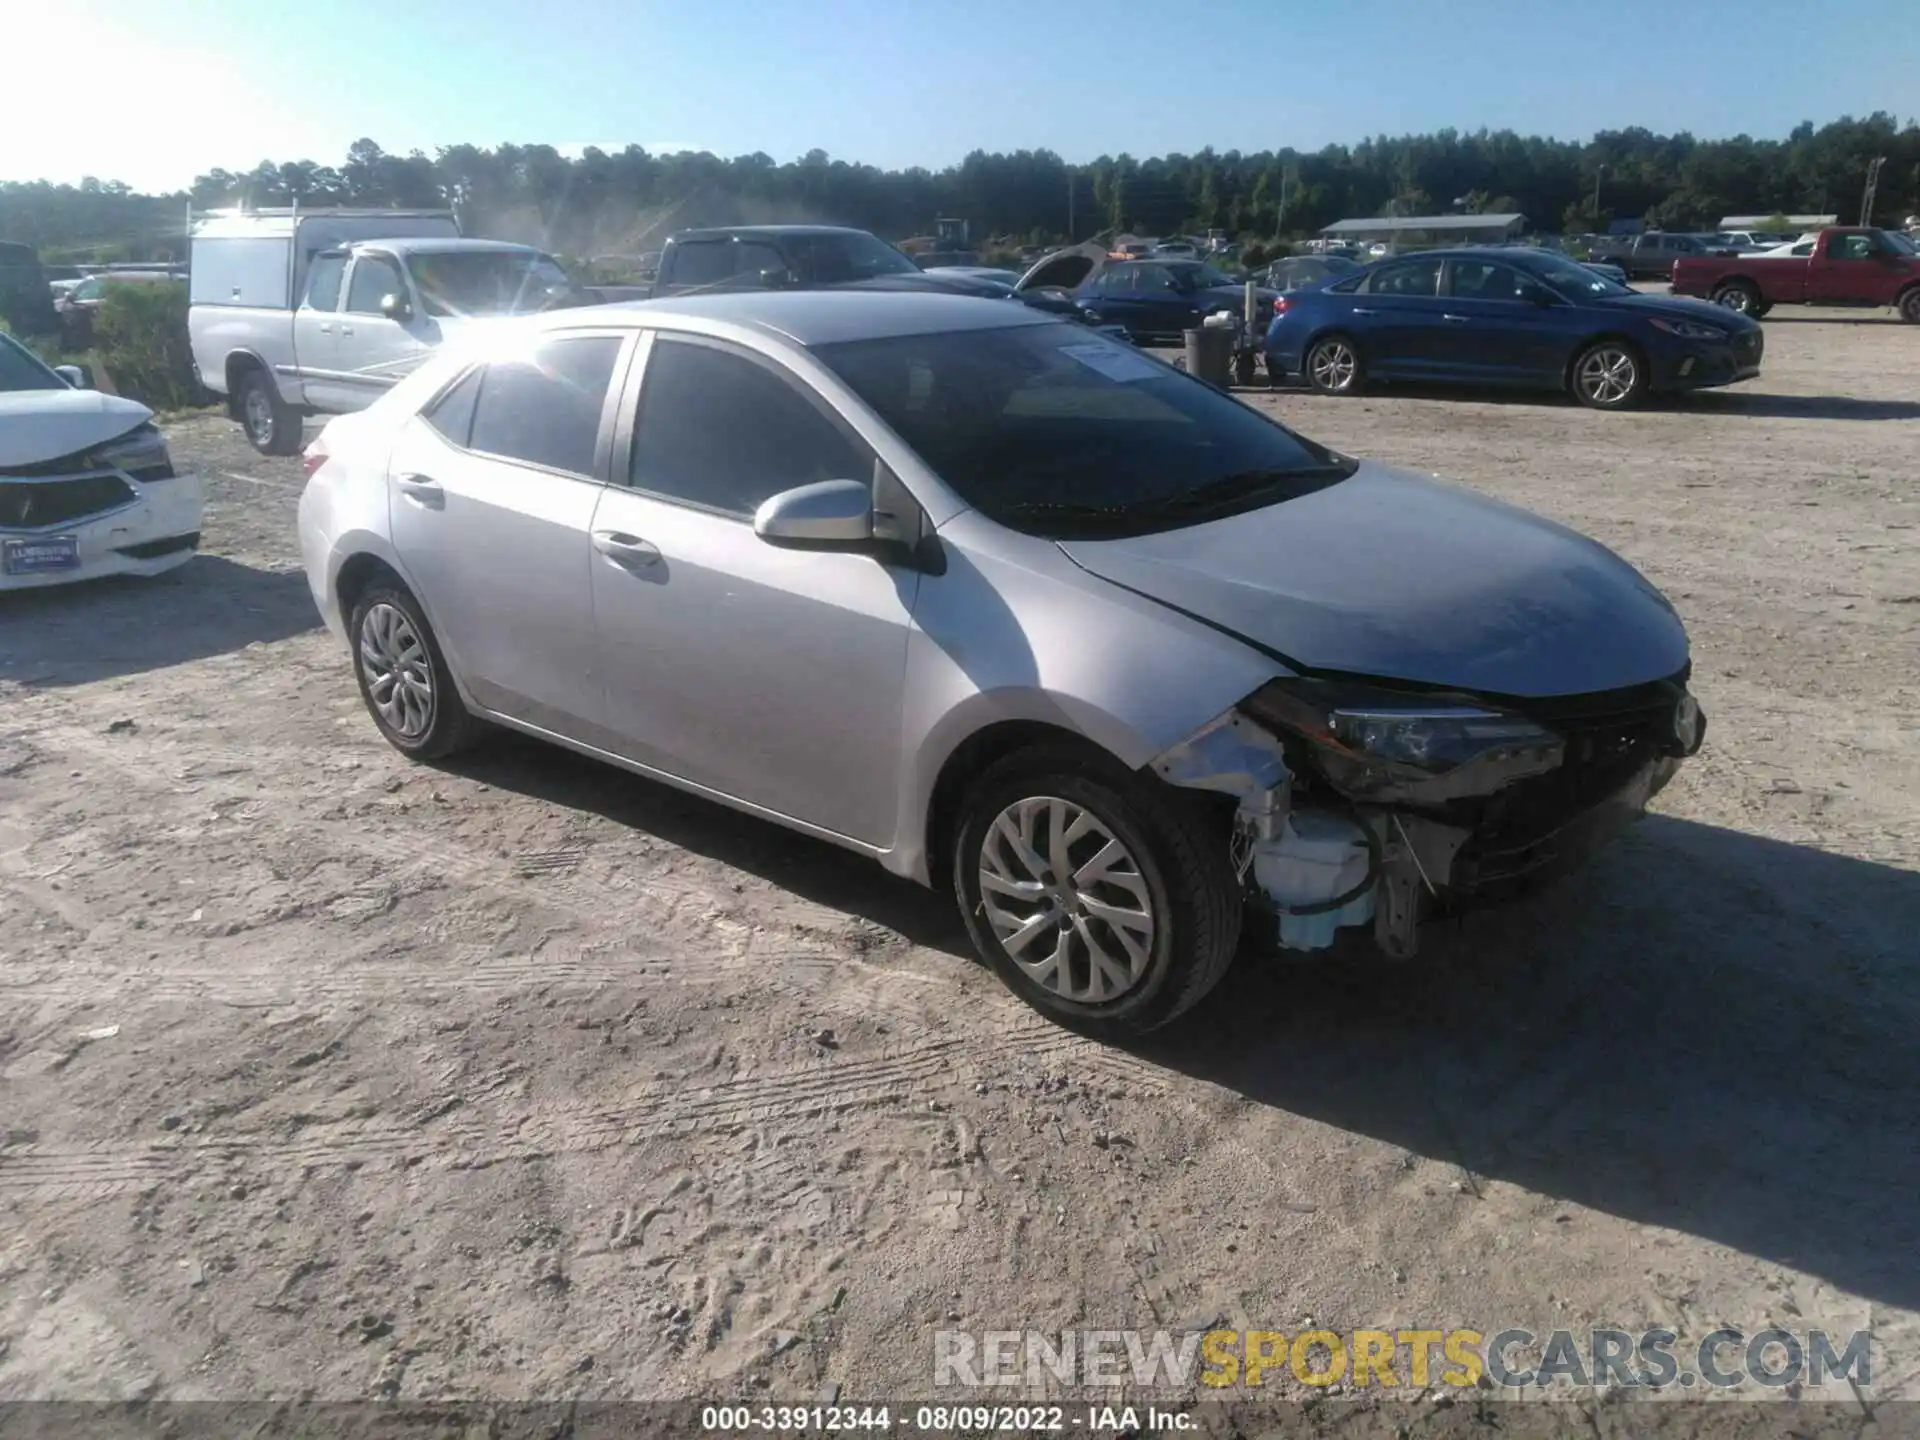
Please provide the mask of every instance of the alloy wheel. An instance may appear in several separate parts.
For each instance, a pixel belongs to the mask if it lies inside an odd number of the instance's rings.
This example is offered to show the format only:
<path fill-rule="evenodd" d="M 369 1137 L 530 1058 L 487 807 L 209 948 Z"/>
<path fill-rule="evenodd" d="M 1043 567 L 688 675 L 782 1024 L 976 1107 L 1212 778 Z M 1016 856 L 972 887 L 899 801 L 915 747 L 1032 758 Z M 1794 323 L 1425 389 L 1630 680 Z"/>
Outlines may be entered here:
<path fill-rule="evenodd" d="M 1715 298 L 1720 305 L 1734 312 L 1744 314 L 1749 312 L 1753 307 L 1753 294 L 1743 286 L 1730 286 L 1723 290 Z"/>
<path fill-rule="evenodd" d="M 1619 405 L 1632 395 L 1638 379 L 1635 357 L 1622 347 L 1609 345 L 1596 348 L 1582 359 L 1576 379 L 1584 396 L 1597 405 Z"/>
<path fill-rule="evenodd" d="M 1358 369 L 1357 358 L 1351 347 L 1344 341 L 1324 341 L 1314 349 L 1309 365 L 1310 377 L 1317 388 L 1329 391 L 1344 391 L 1352 385 Z"/>
<path fill-rule="evenodd" d="M 359 639 L 359 655 L 369 694 L 383 721 L 404 740 L 417 740 L 428 732 L 434 719 L 434 695 L 431 663 L 423 642 L 405 613 L 397 606 L 383 602 L 369 608 L 362 622 Z"/>
<path fill-rule="evenodd" d="M 1130 850 L 1089 810 L 1065 799 L 1043 796 L 1019 800 L 1000 812 L 981 841 L 978 875 L 983 912 L 1007 955 L 1034 982 L 1063 999 L 1085 1004 L 1104 1004 L 1132 990 L 1147 974 L 1157 925 L 1146 880 Z"/>

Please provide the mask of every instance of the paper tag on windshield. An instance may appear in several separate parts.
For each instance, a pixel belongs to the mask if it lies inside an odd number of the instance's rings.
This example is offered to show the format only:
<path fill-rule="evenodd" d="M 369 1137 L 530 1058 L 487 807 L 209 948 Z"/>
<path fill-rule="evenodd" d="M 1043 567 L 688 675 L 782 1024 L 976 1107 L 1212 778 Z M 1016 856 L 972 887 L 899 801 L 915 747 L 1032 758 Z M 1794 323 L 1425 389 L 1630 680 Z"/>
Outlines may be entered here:
<path fill-rule="evenodd" d="M 1122 382 L 1130 382 L 1164 378 L 1167 369 L 1159 362 L 1111 343 L 1080 343 L 1061 347 L 1061 352 L 1110 379 Z"/>

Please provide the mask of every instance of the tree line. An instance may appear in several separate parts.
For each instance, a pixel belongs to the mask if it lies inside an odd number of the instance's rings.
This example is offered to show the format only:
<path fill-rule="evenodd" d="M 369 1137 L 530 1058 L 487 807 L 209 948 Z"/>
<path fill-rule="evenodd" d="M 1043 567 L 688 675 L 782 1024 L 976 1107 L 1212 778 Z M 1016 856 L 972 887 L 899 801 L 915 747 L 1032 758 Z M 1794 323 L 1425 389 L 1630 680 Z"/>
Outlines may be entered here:
<path fill-rule="evenodd" d="M 453 206 L 469 233 L 530 242 L 573 256 L 632 254 L 657 247 L 667 233 L 698 224 L 798 221 L 846 223 L 895 239 L 930 232 L 937 217 L 965 218 L 975 234 L 1038 243 L 1124 229 L 1155 235 L 1221 229 L 1246 240 L 1309 234 L 1342 217 L 1451 212 L 1524 213 L 1534 230 L 1588 232 L 1624 217 L 1675 230 L 1711 228 L 1725 213 L 1833 213 L 1857 219 L 1870 162 L 1884 156 L 1873 213 L 1876 223 L 1896 225 L 1920 209 L 1920 125 L 1879 112 L 1818 127 L 1805 121 L 1783 139 L 1700 139 L 1630 127 L 1572 142 L 1487 130 L 1375 138 L 1313 151 L 1215 152 L 1138 159 L 1124 154 L 1071 166 L 1049 150 L 972 154 L 950 168 L 889 170 L 831 158 L 817 149 L 784 164 L 763 153 L 725 159 L 708 153 L 652 154 L 638 146 L 566 156 L 546 145 L 457 146 L 396 156 L 367 138 L 354 143 L 341 165 L 265 161 L 248 172 L 209 171 L 184 192 L 156 197 L 90 178 L 74 186 L 0 181 L 0 237 L 95 260 L 179 257 L 188 211 L 235 205 Z"/>

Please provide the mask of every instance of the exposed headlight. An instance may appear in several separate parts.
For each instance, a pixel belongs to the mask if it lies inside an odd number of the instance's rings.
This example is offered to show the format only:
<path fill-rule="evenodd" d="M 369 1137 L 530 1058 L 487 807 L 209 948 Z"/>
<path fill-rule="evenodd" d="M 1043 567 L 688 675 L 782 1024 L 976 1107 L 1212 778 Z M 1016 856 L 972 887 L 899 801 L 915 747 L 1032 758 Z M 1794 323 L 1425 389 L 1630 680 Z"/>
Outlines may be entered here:
<path fill-rule="evenodd" d="M 95 449 L 91 455 L 92 462 L 130 470 L 165 464 L 169 458 L 166 442 L 160 431 L 150 423 L 144 423 L 133 430 Z"/>
<path fill-rule="evenodd" d="M 1653 317 L 1649 321 L 1655 328 L 1682 338 L 1701 340 L 1726 340 L 1729 332 L 1718 327 L 1695 321 Z"/>
<path fill-rule="evenodd" d="M 1414 694 L 1339 682 L 1286 679 L 1272 681 L 1240 706 L 1256 719 L 1307 741 L 1328 783 L 1355 799 L 1414 798 L 1436 802 L 1460 795 L 1489 793 L 1513 781 L 1552 770 L 1562 762 L 1564 747 L 1560 735 L 1525 717 L 1502 712 L 1466 696 Z"/>

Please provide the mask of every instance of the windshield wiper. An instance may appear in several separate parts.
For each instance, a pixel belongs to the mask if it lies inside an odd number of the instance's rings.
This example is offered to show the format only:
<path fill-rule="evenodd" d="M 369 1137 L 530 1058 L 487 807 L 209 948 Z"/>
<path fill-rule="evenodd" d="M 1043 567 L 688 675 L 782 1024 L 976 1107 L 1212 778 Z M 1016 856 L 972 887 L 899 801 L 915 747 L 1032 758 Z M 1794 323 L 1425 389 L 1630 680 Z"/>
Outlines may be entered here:
<path fill-rule="evenodd" d="M 1156 515 L 1189 514 L 1221 508 L 1290 488 L 1301 481 L 1318 481 L 1332 476 L 1343 478 L 1353 471 L 1348 464 L 1329 463 L 1285 468 L 1269 468 L 1236 472 L 1183 492 L 1127 507 L 1128 514 L 1150 513 Z"/>

